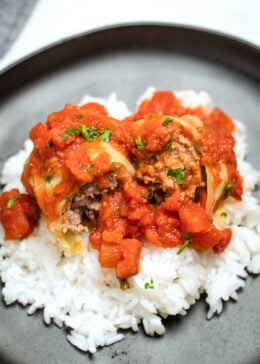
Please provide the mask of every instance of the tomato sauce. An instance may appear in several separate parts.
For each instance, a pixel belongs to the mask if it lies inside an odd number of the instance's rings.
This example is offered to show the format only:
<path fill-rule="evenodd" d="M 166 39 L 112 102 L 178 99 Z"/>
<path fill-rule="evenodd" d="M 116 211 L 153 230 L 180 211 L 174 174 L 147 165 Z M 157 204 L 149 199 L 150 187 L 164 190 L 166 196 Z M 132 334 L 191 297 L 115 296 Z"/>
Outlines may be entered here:
<path fill-rule="evenodd" d="M 241 199 L 243 188 L 242 179 L 238 172 L 234 150 L 235 141 L 232 135 L 234 128 L 232 120 L 219 109 L 208 112 L 201 107 L 193 108 L 185 108 L 172 92 L 160 91 L 141 103 L 136 113 L 121 121 L 109 117 L 103 106 L 92 102 L 82 106 L 66 105 L 64 109 L 48 116 L 46 123 L 39 123 L 29 132 L 34 145 L 34 149 L 24 169 L 22 180 L 28 194 L 21 194 L 16 190 L 3 193 L 0 200 L 0 217 L 6 233 L 5 239 L 17 239 L 28 236 L 37 223 L 40 208 L 48 222 L 61 218 L 62 212 L 75 195 L 79 193 L 84 185 L 95 184 L 99 190 L 109 188 L 109 173 L 117 173 L 118 165 L 112 163 L 104 143 L 110 143 L 134 166 L 136 173 L 133 177 L 126 175 L 120 179 L 116 188 L 108 193 L 101 194 L 97 221 L 91 226 L 90 241 L 93 248 L 99 250 L 99 260 L 102 267 L 115 268 L 118 279 L 123 279 L 137 273 L 141 267 L 139 263 L 142 246 L 148 242 L 162 248 L 182 247 L 184 243 L 196 249 L 213 249 L 215 253 L 221 253 L 230 241 L 232 233 L 228 227 L 222 230 L 217 229 L 211 215 L 206 209 L 207 201 L 207 179 L 202 173 L 210 169 L 216 187 L 221 181 L 221 163 L 226 167 L 226 188 L 221 196 L 222 201 L 230 195 L 237 200 Z M 190 119 L 177 119 L 185 115 L 191 115 Z"/>

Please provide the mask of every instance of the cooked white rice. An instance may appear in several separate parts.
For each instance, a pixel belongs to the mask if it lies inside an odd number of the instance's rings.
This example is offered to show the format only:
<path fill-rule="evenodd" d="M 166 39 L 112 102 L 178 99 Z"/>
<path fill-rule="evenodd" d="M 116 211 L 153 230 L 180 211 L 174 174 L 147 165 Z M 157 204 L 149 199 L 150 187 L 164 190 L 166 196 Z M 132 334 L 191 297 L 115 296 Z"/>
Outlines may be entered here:
<path fill-rule="evenodd" d="M 90 247 L 87 242 L 82 254 L 68 258 L 61 258 L 61 253 L 43 219 L 31 236 L 20 242 L 4 242 L 3 230 L 0 226 L 0 271 L 1 279 L 4 283 L 3 296 L 7 305 L 18 302 L 27 307 L 29 316 L 39 309 L 43 309 L 43 317 L 46 324 L 53 322 L 60 327 L 64 325 L 72 330 L 67 338 L 70 343 L 83 351 L 95 352 L 99 346 L 110 345 L 124 338 L 124 334 L 118 333 L 119 329 L 131 329 L 138 332 L 141 322 L 147 335 L 162 334 L 166 331 L 161 319 L 171 315 L 185 315 L 190 306 L 205 292 L 209 308 L 207 317 L 211 318 L 214 314 L 222 311 L 224 301 L 237 298 L 237 291 L 244 286 L 248 273 L 260 274 L 260 206 L 251 192 L 260 180 L 260 174 L 245 159 L 247 149 L 245 128 L 241 123 L 236 121 L 235 137 L 237 142 L 235 150 L 237 157 L 239 170 L 244 179 L 244 193 L 242 202 L 237 202 L 229 198 L 227 202 L 228 219 L 233 231 L 232 242 L 220 256 L 210 252 L 199 253 L 191 249 L 185 249 L 181 255 L 176 254 L 177 248 L 163 249 L 147 244 L 142 250 L 140 273 L 128 279 L 131 288 L 122 291 L 113 269 L 101 269 L 98 260 L 98 252 Z M 33 147 L 30 141 L 26 141 L 23 150 L 8 160 L 3 169 L 1 182 L 6 184 L 5 190 L 15 187 L 24 190 L 19 180 L 26 157 Z M 185 106 L 195 107 L 199 104 L 210 109 L 210 98 L 205 92 L 181 91 L 176 94 L 182 99 Z M 105 103 L 110 113 L 119 118 L 129 113 L 125 104 L 113 94 L 106 100 L 97 100 Z M 153 281 L 154 289 L 145 289 L 144 284 Z M 82 102 L 90 101 L 90 97 L 85 97 Z M 151 93 L 153 89 L 149 89 L 146 94 Z"/>

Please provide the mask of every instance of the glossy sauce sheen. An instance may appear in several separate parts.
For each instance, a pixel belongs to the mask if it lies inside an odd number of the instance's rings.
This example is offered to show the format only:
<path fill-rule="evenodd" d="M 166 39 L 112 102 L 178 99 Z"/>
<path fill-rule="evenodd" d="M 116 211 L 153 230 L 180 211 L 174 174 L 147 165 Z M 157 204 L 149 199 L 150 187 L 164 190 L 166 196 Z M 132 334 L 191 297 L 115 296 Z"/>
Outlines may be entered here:
<path fill-rule="evenodd" d="M 239 200 L 242 194 L 242 179 L 238 172 L 233 148 L 235 143 L 232 133 L 235 128 L 231 119 L 220 110 L 216 109 L 209 113 L 200 107 L 193 109 L 185 108 L 171 91 L 158 91 L 149 99 L 143 101 L 135 114 L 120 121 L 108 116 L 104 107 L 95 103 L 90 103 L 80 107 L 67 104 L 64 109 L 48 116 L 46 123 L 39 123 L 31 130 L 30 135 L 35 147 L 24 169 L 22 180 L 28 194 L 19 195 L 17 190 L 2 193 L 0 201 L 1 213 L 0 217 L 6 233 L 6 239 L 18 239 L 29 235 L 37 222 L 39 208 L 46 219 L 49 226 L 58 219 L 63 227 L 65 212 L 69 210 L 75 201 L 75 196 L 79 199 L 85 186 L 94 185 L 99 192 L 98 213 L 94 219 L 90 221 L 88 208 L 80 226 L 90 230 L 90 240 L 92 247 L 99 250 L 99 260 L 102 267 L 116 269 L 117 278 L 123 279 L 137 273 L 140 268 L 140 255 L 143 244 L 151 243 L 163 248 L 188 246 L 195 249 L 213 249 L 215 253 L 221 253 L 229 243 L 232 235 L 231 228 L 217 228 L 213 221 L 213 212 L 220 211 L 224 200 L 229 196 Z M 105 143 L 110 144 L 114 151 L 127 160 L 134 168 L 134 175 L 125 164 L 111 158 Z M 116 184 L 110 187 L 112 174 L 117 179 Z M 219 197 L 209 196 L 210 191 L 218 191 Z M 26 209 L 17 206 L 23 205 L 24 196 L 27 196 Z M 68 236 L 62 230 L 56 235 Z M 13 230 L 13 220 L 19 228 Z M 14 196 L 13 204 L 6 203 Z M 81 206 L 80 215 L 82 219 L 83 211 Z M 75 247 L 70 252 L 77 252 Z M 222 183 L 222 189 L 217 188 Z"/>

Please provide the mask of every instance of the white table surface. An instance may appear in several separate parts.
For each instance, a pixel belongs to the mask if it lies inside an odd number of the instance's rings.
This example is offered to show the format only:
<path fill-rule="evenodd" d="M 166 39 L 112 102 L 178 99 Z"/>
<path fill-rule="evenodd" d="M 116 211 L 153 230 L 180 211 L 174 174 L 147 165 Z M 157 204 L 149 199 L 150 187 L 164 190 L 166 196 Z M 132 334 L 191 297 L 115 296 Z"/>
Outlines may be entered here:
<path fill-rule="evenodd" d="M 228 34 L 260 46 L 260 0 L 254 0 L 131 0 L 39 0 L 34 9 L 27 23 L 10 49 L 0 61 L 0 70 L 42 48 L 76 34 L 105 26 L 138 22 L 151 22 L 151 21 L 199 27 Z"/>

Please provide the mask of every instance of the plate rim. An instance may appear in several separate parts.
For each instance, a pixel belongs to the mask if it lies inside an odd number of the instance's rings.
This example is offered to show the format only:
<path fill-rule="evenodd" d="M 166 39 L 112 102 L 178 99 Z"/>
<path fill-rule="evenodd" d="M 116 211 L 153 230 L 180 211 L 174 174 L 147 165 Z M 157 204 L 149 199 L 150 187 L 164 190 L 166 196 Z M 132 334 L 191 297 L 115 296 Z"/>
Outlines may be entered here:
<path fill-rule="evenodd" d="M 102 35 L 112 31 L 126 31 L 128 30 L 133 31 L 139 29 L 145 30 L 151 28 L 164 31 L 168 30 L 172 32 L 185 32 L 192 33 L 196 36 L 208 36 L 219 41 L 227 42 L 234 46 L 242 49 L 246 52 L 254 57 L 257 57 L 260 63 L 260 46 L 242 38 L 237 36 L 220 31 L 211 29 L 204 27 L 183 24 L 171 23 L 172 22 L 150 21 L 144 22 L 140 22 L 134 22 L 120 23 L 100 26 L 74 34 L 67 36 L 43 46 L 23 56 L 0 69 L 0 92 L 1 90 L 1 85 L 4 79 L 8 77 L 21 68 L 26 66 L 27 63 L 32 61 L 36 58 L 43 56 L 50 51 L 57 52 L 62 47 L 66 47 L 75 42 L 98 34 Z M 260 79 L 260 70 L 259 72 L 259 81 Z"/>
<path fill-rule="evenodd" d="M 140 27 L 154 26 L 155 27 L 169 27 L 173 29 L 181 29 L 210 34 L 216 37 L 221 38 L 229 39 L 229 40 L 240 44 L 259 53 L 260 57 L 260 44 L 259 46 L 251 41 L 242 38 L 242 37 L 227 33 L 226 32 L 201 26 L 192 25 L 186 24 L 181 24 L 168 22 L 158 21 L 136 21 L 138 22 L 115 23 L 101 26 L 97 26 L 91 29 L 81 31 L 77 33 L 63 37 L 48 44 L 44 45 L 29 53 L 4 66 L 0 71 L 0 77 L 5 73 L 10 70 L 31 58 L 36 56 L 47 51 L 51 48 L 55 48 L 65 43 L 71 42 L 76 39 L 85 37 L 91 34 L 96 33 L 102 32 L 113 29 L 116 29 Z"/>

